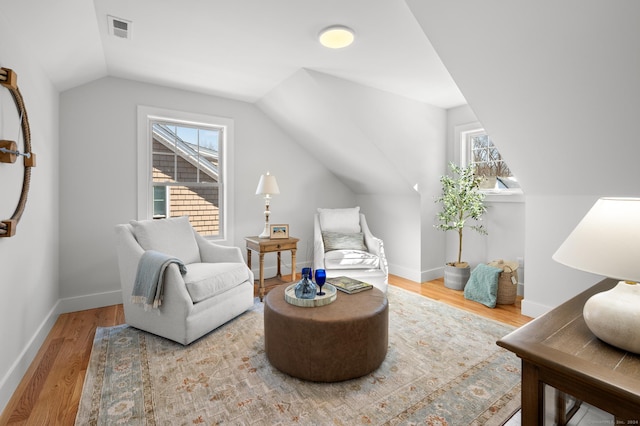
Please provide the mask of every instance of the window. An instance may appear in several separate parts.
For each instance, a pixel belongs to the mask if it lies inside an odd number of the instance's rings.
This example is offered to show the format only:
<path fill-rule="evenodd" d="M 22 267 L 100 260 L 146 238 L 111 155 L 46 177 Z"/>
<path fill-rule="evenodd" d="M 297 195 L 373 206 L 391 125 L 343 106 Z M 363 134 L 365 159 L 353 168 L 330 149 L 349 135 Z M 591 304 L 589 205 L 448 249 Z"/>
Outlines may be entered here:
<path fill-rule="evenodd" d="M 155 219 L 188 215 L 193 228 L 203 236 L 214 239 L 227 239 L 228 200 L 229 185 L 226 179 L 228 164 L 229 134 L 232 128 L 232 122 L 228 119 L 162 110 L 146 107 L 139 107 L 138 120 L 139 124 L 138 149 L 141 160 L 139 166 L 138 205 L 139 217 Z"/>
<path fill-rule="evenodd" d="M 520 185 L 501 154 L 484 129 L 477 129 L 461 132 L 462 158 L 462 163 L 466 165 L 471 164 L 475 165 L 477 174 L 484 178 L 481 189 L 488 192 L 497 193 L 521 193 Z"/>
<path fill-rule="evenodd" d="M 168 187 L 158 186 L 153 186 L 153 219 L 165 218 L 167 217 L 168 207 L 167 203 L 168 201 Z"/>

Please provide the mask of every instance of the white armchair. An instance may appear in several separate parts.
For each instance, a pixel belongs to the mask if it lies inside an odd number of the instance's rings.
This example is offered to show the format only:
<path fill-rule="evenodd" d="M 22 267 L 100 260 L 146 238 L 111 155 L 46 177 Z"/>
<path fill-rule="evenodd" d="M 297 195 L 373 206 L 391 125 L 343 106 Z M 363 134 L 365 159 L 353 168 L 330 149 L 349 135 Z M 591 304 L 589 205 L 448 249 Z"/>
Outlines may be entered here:
<path fill-rule="evenodd" d="M 187 217 L 137 221 L 116 226 L 117 251 L 126 324 L 186 345 L 244 312 L 254 305 L 254 275 L 244 262 L 240 249 L 211 243 L 201 236 L 191 227 Z M 157 309 L 146 309 L 143 305 L 132 303 L 131 297 L 139 261 L 145 250 L 154 250 L 178 258 L 186 265 L 187 273 L 181 276 L 178 265 L 172 264 L 167 267 L 164 276 L 164 295 L 162 305 Z"/>
<path fill-rule="evenodd" d="M 325 269 L 327 277 L 346 276 L 369 283 L 386 293 L 388 285 L 388 268 L 382 240 L 373 236 L 368 227 L 364 214 L 360 213 L 359 207 L 342 209 L 319 209 L 314 219 L 314 269 Z"/>

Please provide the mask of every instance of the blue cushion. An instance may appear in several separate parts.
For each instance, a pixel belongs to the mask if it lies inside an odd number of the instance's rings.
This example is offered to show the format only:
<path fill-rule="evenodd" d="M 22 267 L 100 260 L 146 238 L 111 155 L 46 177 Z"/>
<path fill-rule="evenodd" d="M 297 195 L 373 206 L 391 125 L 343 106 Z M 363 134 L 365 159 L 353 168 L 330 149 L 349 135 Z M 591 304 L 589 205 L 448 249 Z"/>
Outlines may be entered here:
<path fill-rule="evenodd" d="M 466 299 L 475 301 L 483 304 L 491 308 L 495 308 L 497 298 L 498 280 L 502 269 L 484 264 L 479 264 L 472 272 L 469 280 L 464 289 L 464 295 Z"/>

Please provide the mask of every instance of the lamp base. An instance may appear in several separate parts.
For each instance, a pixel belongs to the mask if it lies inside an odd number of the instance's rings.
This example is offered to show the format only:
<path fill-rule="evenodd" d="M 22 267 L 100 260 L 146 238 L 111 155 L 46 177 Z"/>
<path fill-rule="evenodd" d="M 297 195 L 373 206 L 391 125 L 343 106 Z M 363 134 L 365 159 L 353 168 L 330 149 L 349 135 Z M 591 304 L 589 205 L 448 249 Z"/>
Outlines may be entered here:
<path fill-rule="evenodd" d="M 610 290 L 593 295 L 585 304 L 583 311 L 584 319 L 589 329 L 600 339 L 618 348 L 640 354 L 640 309 L 640 285 L 632 282 L 620 281 L 615 287 Z"/>
<path fill-rule="evenodd" d="M 270 238 L 270 228 L 268 224 L 265 224 L 264 230 L 262 232 L 258 237 L 261 238 Z"/>

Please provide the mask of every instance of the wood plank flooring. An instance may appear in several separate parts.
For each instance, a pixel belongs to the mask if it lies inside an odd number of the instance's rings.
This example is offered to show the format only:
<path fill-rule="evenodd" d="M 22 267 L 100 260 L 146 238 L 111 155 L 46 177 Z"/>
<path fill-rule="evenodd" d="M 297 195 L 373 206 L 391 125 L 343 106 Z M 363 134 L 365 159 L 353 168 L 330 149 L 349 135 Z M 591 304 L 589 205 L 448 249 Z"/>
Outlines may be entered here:
<path fill-rule="evenodd" d="M 95 333 L 96 327 L 106 327 L 124 323 L 124 314 L 122 304 L 60 315 L 36 357 L 0 417 L 0 425 L 73 425 L 77 410 Z M 465 300 L 461 292 L 448 289 L 444 287 L 442 280 L 418 283 L 390 275 L 388 280 L 393 285 L 480 315 L 515 326 L 523 325 L 532 319 L 520 314 L 520 297 L 515 305 L 500 305 L 494 310 L 477 303 Z"/>
<path fill-rule="evenodd" d="M 404 279 L 400 277 L 390 275 L 389 280 L 390 284 L 422 295 L 442 302 L 455 307 L 501 322 L 517 327 L 519 327 L 534 319 L 521 314 L 521 305 L 522 297 L 518 296 L 514 305 L 498 305 L 493 309 L 476 302 L 465 299 L 462 291 L 458 291 L 449 289 L 444 286 L 444 282 L 442 278 L 423 283 L 419 283 Z"/>

